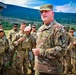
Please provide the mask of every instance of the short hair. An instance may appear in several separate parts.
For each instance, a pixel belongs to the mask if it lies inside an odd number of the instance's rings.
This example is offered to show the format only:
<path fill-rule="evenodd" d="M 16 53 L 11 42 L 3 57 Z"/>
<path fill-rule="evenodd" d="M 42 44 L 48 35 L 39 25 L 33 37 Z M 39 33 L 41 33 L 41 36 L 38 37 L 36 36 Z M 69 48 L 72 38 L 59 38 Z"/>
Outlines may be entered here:
<path fill-rule="evenodd" d="M 1 22 L 0 25 L 2 25 Z"/>
<path fill-rule="evenodd" d="M 70 30 L 74 30 L 74 28 L 70 28 Z"/>
<path fill-rule="evenodd" d="M 13 25 L 14 28 L 14 26 L 18 26 L 17 22 L 16 24 L 15 22 Z"/>
<path fill-rule="evenodd" d="M 32 29 L 34 27 L 36 27 L 36 25 L 32 25 Z"/>
<path fill-rule="evenodd" d="M 21 25 L 26 25 L 26 23 L 24 22 L 22 22 Z"/>

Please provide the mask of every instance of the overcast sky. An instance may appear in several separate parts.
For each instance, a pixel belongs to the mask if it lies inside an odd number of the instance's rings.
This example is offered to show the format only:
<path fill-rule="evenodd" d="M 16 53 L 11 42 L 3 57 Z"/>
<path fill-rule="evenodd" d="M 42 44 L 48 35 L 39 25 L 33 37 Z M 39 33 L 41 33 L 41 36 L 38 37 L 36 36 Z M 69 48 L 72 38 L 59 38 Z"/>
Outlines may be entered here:
<path fill-rule="evenodd" d="M 76 13 L 76 0 L 0 0 L 0 2 L 4 2 L 6 4 L 10 4 L 19 6 L 31 8 L 35 9 L 39 9 L 40 5 L 47 4 L 53 4 L 54 6 L 54 11 L 57 12 L 65 12 L 72 13 Z"/>

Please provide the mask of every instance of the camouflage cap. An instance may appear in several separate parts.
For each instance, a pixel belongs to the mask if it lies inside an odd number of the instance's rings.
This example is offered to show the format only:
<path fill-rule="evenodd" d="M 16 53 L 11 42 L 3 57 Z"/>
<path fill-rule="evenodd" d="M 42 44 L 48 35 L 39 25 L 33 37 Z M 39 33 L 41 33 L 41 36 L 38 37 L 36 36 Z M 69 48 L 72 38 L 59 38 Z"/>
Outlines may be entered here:
<path fill-rule="evenodd" d="M 41 6 L 40 7 L 40 11 L 45 10 L 53 10 L 53 5 L 49 4 L 45 4 Z"/>

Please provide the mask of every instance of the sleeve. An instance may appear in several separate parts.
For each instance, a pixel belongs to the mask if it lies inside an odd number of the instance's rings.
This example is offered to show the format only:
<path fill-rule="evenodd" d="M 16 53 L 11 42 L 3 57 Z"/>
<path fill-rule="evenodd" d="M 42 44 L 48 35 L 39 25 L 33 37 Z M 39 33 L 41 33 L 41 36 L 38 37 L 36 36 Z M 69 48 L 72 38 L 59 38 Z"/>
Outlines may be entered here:
<path fill-rule="evenodd" d="M 18 44 L 18 41 L 19 37 L 20 37 L 18 33 L 14 36 L 14 37 L 11 43 L 12 44 L 15 46 L 15 44 Z"/>
<path fill-rule="evenodd" d="M 32 42 L 33 48 L 36 48 L 36 40 L 33 36 L 32 38 Z"/>
<path fill-rule="evenodd" d="M 60 29 L 56 31 L 56 29 L 53 36 L 54 38 L 54 46 L 51 48 L 46 49 L 45 52 L 45 56 L 49 56 L 47 57 L 52 56 L 59 58 L 62 56 L 63 56 L 64 53 L 67 45 L 66 44 L 66 34 L 64 29 L 62 28 L 60 28 Z"/>
<path fill-rule="evenodd" d="M 73 47 L 73 40 L 74 42 L 73 36 L 72 36 L 69 34 L 68 33 L 69 39 L 68 41 L 69 43 L 67 47 L 67 50 L 71 50 Z"/>
<path fill-rule="evenodd" d="M 8 52 L 9 50 L 9 42 L 7 38 L 4 39 L 6 39 L 5 46 L 5 52 Z"/>
<path fill-rule="evenodd" d="M 11 35 L 11 30 L 8 34 L 8 38 L 9 40 L 7 41 L 11 42 L 12 40 L 11 41 L 12 36 Z"/>

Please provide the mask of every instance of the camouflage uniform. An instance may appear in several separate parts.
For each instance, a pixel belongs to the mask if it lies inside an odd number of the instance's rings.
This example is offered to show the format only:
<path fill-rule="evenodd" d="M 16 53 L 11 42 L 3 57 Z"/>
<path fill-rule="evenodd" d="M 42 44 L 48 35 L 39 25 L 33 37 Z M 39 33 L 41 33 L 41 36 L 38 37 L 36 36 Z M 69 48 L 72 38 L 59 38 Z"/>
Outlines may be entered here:
<path fill-rule="evenodd" d="M 76 44 L 73 44 L 73 48 L 72 48 L 74 53 L 72 58 L 72 62 L 71 60 L 73 67 L 73 73 L 76 73 Z M 72 42 L 76 42 L 76 37 L 74 37 L 74 41 Z"/>
<path fill-rule="evenodd" d="M 31 30 L 32 37 L 33 35 L 36 40 L 37 34 L 37 32 L 32 32 Z"/>
<path fill-rule="evenodd" d="M 16 39 L 13 43 L 14 44 L 15 43 L 16 44 L 17 43 L 18 44 L 16 48 L 17 48 L 16 53 L 16 58 L 15 62 L 16 70 L 16 75 L 18 74 L 19 75 L 27 75 L 28 65 L 28 51 L 32 49 L 35 41 L 32 40 L 34 40 L 33 36 L 29 35 L 31 36 L 27 36 L 23 34 L 23 35 L 19 37 L 24 37 L 26 39 L 22 42 L 18 42 Z"/>
<path fill-rule="evenodd" d="M 9 43 L 6 37 L 4 36 L 0 38 L 0 71 L 1 71 L 3 63 L 4 63 L 4 60 L 5 52 L 7 52 L 9 47 Z"/>
<path fill-rule="evenodd" d="M 31 31 L 32 37 L 33 35 L 36 40 L 37 34 L 36 25 L 32 25 L 32 29 Z"/>
<path fill-rule="evenodd" d="M 17 32 L 18 34 L 18 30 L 16 31 L 13 29 L 9 32 L 8 37 L 10 44 L 14 38 L 14 37 L 16 34 Z"/>
<path fill-rule="evenodd" d="M 14 36 L 18 33 L 18 29 L 16 32 L 13 28 L 9 33 L 8 36 L 8 38 L 10 46 L 10 66 L 12 66 L 13 60 L 13 58 L 15 50 L 14 46 L 12 44 L 13 39 L 14 41 Z"/>
<path fill-rule="evenodd" d="M 66 31 L 67 41 L 67 48 L 65 52 L 63 60 L 64 60 L 64 64 L 63 62 L 64 68 L 64 74 L 68 74 L 69 72 L 73 72 L 72 71 L 71 59 L 73 55 L 73 49 L 72 51 L 73 43 L 73 37 L 67 32 Z"/>
<path fill-rule="evenodd" d="M 36 56 L 35 63 L 35 67 L 34 68 L 36 72 L 35 71 L 35 75 L 40 75 L 42 74 L 37 74 L 37 72 L 44 73 L 47 75 L 54 74 L 58 74 L 58 75 L 62 73 L 63 69 L 61 60 L 60 60 L 62 56 L 63 58 L 63 54 L 65 51 L 66 43 L 66 39 L 65 30 L 64 30 L 62 25 L 58 24 L 55 20 L 48 25 L 49 26 L 45 25 L 42 25 L 39 29 L 37 33 L 37 46 L 35 47 L 40 48 L 40 51 L 39 56 Z M 61 27 L 58 27 L 59 26 Z"/>
<path fill-rule="evenodd" d="M 14 57 L 14 62 L 13 60 L 14 64 L 14 65 L 13 65 L 15 69 L 16 71 L 17 69 L 15 65 L 15 63 L 17 53 L 16 50 L 17 50 L 17 46 L 14 45 L 15 41 L 17 44 L 17 41 L 20 37 L 24 36 L 24 32 L 23 32 L 20 30 L 13 38 L 12 42 L 10 43 L 14 46 L 15 50 Z M 20 49 L 21 49 L 21 48 L 20 47 Z M 15 73 L 16 75 L 16 72 Z"/>
<path fill-rule="evenodd" d="M 34 69 L 34 60 L 35 59 L 33 55 L 33 57 L 34 59 L 32 60 L 30 61 L 31 67 L 32 72 L 34 72 L 33 67 Z M 37 32 L 35 31 L 36 32 L 31 31 L 31 35 L 35 38 L 36 41 L 37 36 Z M 36 46 L 35 44 L 34 49 Z"/>

